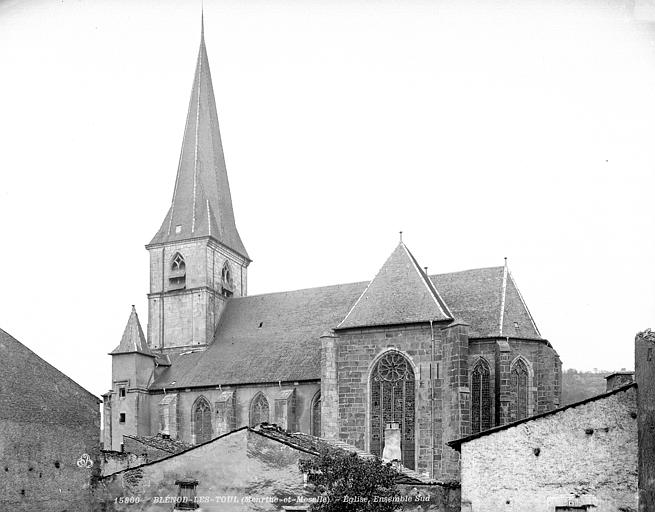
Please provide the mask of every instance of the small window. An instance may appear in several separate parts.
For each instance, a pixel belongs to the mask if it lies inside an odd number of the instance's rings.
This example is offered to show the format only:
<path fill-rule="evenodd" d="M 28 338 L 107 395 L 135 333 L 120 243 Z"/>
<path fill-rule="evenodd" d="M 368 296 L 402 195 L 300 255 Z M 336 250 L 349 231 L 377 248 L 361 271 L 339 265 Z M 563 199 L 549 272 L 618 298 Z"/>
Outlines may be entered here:
<path fill-rule="evenodd" d="M 125 413 L 120 413 L 119 416 L 119 423 L 125 423 L 125 419 L 126 415 Z"/>
<path fill-rule="evenodd" d="M 199 508 L 196 497 L 196 488 L 198 484 L 198 480 L 188 479 L 184 479 L 180 480 L 176 480 L 175 483 L 178 487 L 178 494 L 176 502 L 175 510 L 194 510 Z"/>
<path fill-rule="evenodd" d="M 182 229 L 182 226 L 180 225 L 176 225 L 175 229 L 175 233 L 177 234 L 181 233 Z"/>
<path fill-rule="evenodd" d="M 119 396 L 120 398 L 124 398 L 126 395 L 126 391 L 125 387 L 120 387 L 119 390 Z"/>

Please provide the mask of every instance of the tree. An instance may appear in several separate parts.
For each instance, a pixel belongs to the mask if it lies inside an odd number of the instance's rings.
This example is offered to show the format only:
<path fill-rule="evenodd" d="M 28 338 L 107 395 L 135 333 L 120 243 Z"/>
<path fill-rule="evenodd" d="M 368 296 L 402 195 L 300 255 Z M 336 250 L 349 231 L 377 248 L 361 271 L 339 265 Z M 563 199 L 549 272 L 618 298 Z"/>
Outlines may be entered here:
<path fill-rule="evenodd" d="M 300 459 L 299 464 L 300 470 L 308 475 L 308 482 L 314 485 L 321 499 L 311 504 L 311 512 L 390 512 L 398 509 L 400 505 L 400 494 L 395 485 L 397 474 L 391 464 L 382 462 L 379 458 L 362 458 L 353 453 L 336 450 L 325 450 L 317 457 L 309 459 Z"/>

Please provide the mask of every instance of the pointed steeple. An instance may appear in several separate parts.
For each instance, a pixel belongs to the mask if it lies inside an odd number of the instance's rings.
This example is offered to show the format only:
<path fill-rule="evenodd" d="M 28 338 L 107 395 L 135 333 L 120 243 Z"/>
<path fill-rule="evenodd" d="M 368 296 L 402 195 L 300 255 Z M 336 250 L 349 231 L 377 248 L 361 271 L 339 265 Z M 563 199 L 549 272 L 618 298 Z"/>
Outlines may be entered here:
<path fill-rule="evenodd" d="M 119 345 L 110 353 L 112 355 L 128 353 L 139 353 L 150 356 L 155 357 L 155 356 L 147 345 L 143 331 L 139 321 L 135 307 L 132 305 L 132 310 Z"/>
<path fill-rule="evenodd" d="M 201 20 L 201 34 L 200 45 L 173 196 L 172 203 L 161 227 L 149 245 L 199 238 L 209 236 L 248 259 L 248 255 L 236 227 L 216 108 L 212 83 L 204 37 L 204 13 Z"/>
<path fill-rule="evenodd" d="M 346 328 L 413 323 L 450 320 L 454 318 L 452 314 L 431 281 L 403 242 L 401 241 L 391 255 L 337 328 Z"/>

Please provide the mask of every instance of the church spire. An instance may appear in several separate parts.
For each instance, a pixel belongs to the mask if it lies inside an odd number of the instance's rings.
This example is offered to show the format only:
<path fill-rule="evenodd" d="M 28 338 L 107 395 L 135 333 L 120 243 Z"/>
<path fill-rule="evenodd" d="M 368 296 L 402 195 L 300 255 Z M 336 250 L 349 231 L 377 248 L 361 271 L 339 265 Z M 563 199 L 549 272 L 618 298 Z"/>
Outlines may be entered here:
<path fill-rule="evenodd" d="M 179 241 L 210 236 L 247 259 L 248 255 L 236 228 L 228 179 L 220 133 L 211 77 L 204 36 L 204 13 L 201 17 L 201 38 L 192 90 L 171 207 L 168 212 L 161 227 L 149 245 L 175 241 Z"/>

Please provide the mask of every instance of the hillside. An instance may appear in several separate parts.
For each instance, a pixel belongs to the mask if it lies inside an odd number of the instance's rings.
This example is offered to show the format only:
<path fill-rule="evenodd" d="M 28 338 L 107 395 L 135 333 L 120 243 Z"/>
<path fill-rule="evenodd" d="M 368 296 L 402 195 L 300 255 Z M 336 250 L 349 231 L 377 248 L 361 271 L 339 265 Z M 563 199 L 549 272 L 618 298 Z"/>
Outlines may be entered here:
<path fill-rule="evenodd" d="M 562 371 L 562 395 L 561 406 L 565 405 L 589 398 L 602 393 L 606 392 L 606 382 L 604 377 L 618 370 L 607 371 L 594 369 L 594 371 L 580 371 L 573 369 L 567 369 Z"/>

